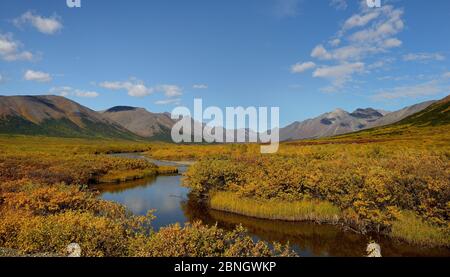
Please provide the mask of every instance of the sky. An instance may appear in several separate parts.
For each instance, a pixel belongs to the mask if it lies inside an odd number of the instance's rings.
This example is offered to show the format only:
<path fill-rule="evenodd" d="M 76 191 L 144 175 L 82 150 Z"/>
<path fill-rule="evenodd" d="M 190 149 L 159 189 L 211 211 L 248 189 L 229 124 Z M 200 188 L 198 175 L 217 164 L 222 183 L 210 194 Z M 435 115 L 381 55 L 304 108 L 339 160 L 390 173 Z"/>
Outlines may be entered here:
<path fill-rule="evenodd" d="M 280 107 L 280 120 L 282 126 L 340 108 L 351 112 L 357 108 L 371 107 L 391 111 L 426 100 L 443 98 L 450 93 L 450 0 L 381 0 L 381 7 L 370 8 L 365 0 L 162 0 L 108 0 L 101 1 L 81 0 L 81 8 L 69 8 L 65 0 L 0 0 L 0 95 L 35 95 L 50 94 L 64 96 L 96 110 L 102 110 L 118 105 L 143 107 L 153 112 L 169 111 L 180 105 L 192 108 L 194 98 L 202 98 L 204 106 L 233 107 L 239 106 Z"/>

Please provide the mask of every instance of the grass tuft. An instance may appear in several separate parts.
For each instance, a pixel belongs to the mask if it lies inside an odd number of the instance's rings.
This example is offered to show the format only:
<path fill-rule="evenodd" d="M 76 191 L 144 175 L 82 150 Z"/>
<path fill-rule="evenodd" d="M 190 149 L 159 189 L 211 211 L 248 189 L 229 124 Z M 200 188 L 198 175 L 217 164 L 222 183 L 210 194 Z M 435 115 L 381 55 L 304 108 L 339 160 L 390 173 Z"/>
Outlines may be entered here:
<path fill-rule="evenodd" d="M 230 192 L 214 192 L 210 198 L 210 207 L 213 209 L 225 211 L 253 217 L 258 218 L 279 220 L 292 221 L 313 221 L 323 223 L 337 223 L 341 217 L 341 213 L 340 209 L 329 202 L 317 200 L 306 200 L 289 202 L 274 200 L 257 200 L 249 198 L 239 197 L 234 193 Z"/>
<path fill-rule="evenodd" d="M 443 229 L 432 225 L 426 222 L 425 222 L 411 211 L 402 211 L 398 217 L 397 220 L 392 223 L 392 230 L 390 236 L 400 239 L 412 244 L 427 246 L 443 246 L 450 247 L 450 234 Z"/>

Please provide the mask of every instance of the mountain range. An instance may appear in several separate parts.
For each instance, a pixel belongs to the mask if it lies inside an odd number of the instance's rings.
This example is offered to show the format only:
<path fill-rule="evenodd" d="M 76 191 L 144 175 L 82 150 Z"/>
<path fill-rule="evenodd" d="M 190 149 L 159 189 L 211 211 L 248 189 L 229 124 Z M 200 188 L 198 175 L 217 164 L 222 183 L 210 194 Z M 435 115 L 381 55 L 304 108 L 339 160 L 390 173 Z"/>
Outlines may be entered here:
<path fill-rule="evenodd" d="M 171 118 L 170 113 L 152 113 L 143 108 L 124 106 L 118 106 L 99 112 L 92 110 L 64 97 L 48 95 L 44 96 L 0 96 L 0 133 L 9 134 L 41 135 L 67 137 L 88 137 L 113 138 L 139 140 L 154 140 L 171 141 L 170 132 L 176 121 Z M 326 137 L 344 134 L 386 125 L 398 122 L 424 110 L 436 101 L 427 101 L 393 112 L 388 112 L 371 108 L 357 109 L 351 113 L 341 109 L 337 109 L 314 118 L 299 122 L 295 122 L 285 127 L 280 129 L 280 140 L 285 141 Z"/>
<path fill-rule="evenodd" d="M 358 109 L 350 113 L 341 109 L 337 109 L 331 112 L 323 114 L 315 118 L 299 122 L 295 122 L 285 127 L 280 129 L 280 140 L 283 141 L 305 139 L 309 139 L 327 137 L 349 133 L 371 128 L 388 125 L 399 121 L 407 117 L 423 110 L 436 101 L 428 101 L 422 103 L 407 107 L 395 112 L 388 112 L 381 110 L 376 110 L 372 108 Z"/>

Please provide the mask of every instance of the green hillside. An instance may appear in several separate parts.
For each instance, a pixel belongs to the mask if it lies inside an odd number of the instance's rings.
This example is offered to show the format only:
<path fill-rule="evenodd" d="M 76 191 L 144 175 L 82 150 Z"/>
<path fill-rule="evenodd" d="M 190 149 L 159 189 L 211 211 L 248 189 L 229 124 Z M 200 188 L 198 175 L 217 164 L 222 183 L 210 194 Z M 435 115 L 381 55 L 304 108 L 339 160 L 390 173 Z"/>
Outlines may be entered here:
<path fill-rule="evenodd" d="M 143 139 L 127 131 L 114 128 L 106 124 L 98 122 L 93 122 L 86 119 L 82 119 L 84 126 L 84 128 L 79 127 L 71 121 L 65 118 L 59 119 L 48 119 L 39 124 L 36 124 L 19 116 L 8 116 L 0 120 L 0 133 L 3 134 L 26 135 L 36 135 L 56 137 L 91 138 L 110 138 L 134 140 L 140 140 Z"/>

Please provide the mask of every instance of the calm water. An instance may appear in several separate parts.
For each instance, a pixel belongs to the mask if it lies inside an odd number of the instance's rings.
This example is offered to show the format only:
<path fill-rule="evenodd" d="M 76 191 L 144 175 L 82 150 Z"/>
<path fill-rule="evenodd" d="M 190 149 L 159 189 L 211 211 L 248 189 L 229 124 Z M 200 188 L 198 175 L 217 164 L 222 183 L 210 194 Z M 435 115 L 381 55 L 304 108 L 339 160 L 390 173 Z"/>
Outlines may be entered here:
<path fill-rule="evenodd" d="M 298 223 L 257 219 L 208 209 L 189 196 L 189 189 L 180 186 L 182 175 L 174 175 L 172 176 L 159 176 L 121 184 L 103 185 L 96 187 L 101 193 L 101 199 L 113 201 L 123 204 L 134 213 L 138 215 L 145 215 L 148 210 L 154 209 L 156 218 L 152 225 L 156 231 L 161 227 L 177 222 L 182 223 L 200 220 L 207 224 L 213 224 L 217 223 L 219 227 L 229 230 L 233 229 L 237 224 L 242 224 L 256 240 L 263 240 L 269 242 L 277 241 L 283 243 L 289 242 L 296 252 L 303 256 L 364 256 L 365 248 L 369 240 L 373 239 L 380 243 L 383 256 L 450 256 L 450 249 L 427 249 L 416 247 L 378 236 L 369 237 L 343 230 L 336 226 L 307 223 Z M 151 160 L 160 165 L 177 165 L 181 173 L 186 170 L 188 166 L 177 163 Z M 116 155 L 131 158 L 144 158 L 138 154 L 120 154 Z"/>

